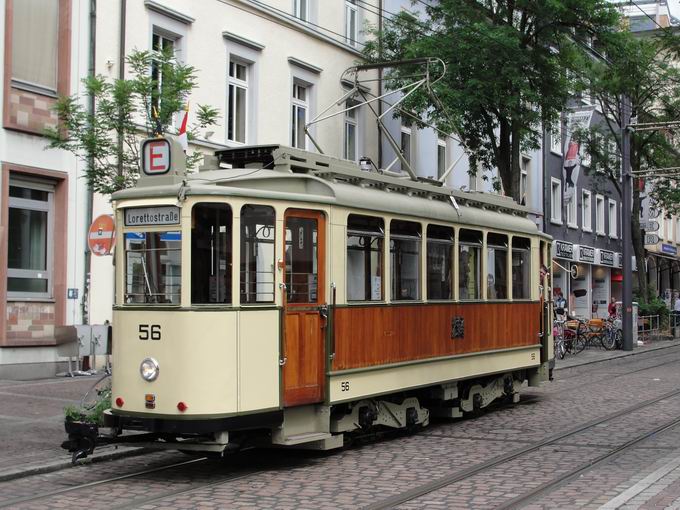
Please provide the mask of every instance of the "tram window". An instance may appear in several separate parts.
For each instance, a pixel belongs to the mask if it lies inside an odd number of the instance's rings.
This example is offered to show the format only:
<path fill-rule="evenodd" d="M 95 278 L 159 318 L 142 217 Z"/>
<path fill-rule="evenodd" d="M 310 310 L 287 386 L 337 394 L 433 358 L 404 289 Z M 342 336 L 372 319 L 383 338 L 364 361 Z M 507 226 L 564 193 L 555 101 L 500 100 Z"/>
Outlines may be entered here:
<path fill-rule="evenodd" d="M 181 290 L 181 232 L 129 232 L 125 233 L 126 269 L 125 303 L 161 304 L 168 304 L 179 305 Z"/>
<path fill-rule="evenodd" d="M 507 269 L 508 243 L 507 236 L 498 234 L 490 233 L 487 237 L 487 298 L 492 300 L 501 299 L 507 299 Z"/>
<path fill-rule="evenodd" d="M 274 302 L 275 240 L 275 212 L 272 207 L 256 205 L 244 205 L 241 210 L 240 230 L 241 234 L 240 291 L 242 304 L 270 303 Z"/>
<path fill-rule="evenodd" d="M 347 301 L 379 301 L 383 299 L 383 258 L 384 224 L 383 219 L 356 215 L 349 215 L 347 229 Z"/>
<path fill-rule="evenodd" d="M 454 233 L 453 228 L 435 225 L 428 225 L 427 230 L 427 298 L 433 300 L 448 300 L 453 298 L 453 263 Z"/>
<path fill-rule="evenodd" d="M 512 244 L 512 279 L 513 299 L 530 299 L 530 277 L 531 273 L 530 240 L 526 238 L 517 237 L 513 237 Z"/>
<path fill-rule="evenodd" d="M 391 284 L 392 300 L 415 300 L 420 299 L 420 264 L 421 242 L 421 227 L 419 223 L 397 220 L 393 220 L 390 225 L 390 246 L 392 279 Z"/>
<path fill-rule="evenodd" d="M 482 233 L 477 231 L 462 229 L 459 232 L 459 252 L 458 256 L 459 288 L 459 300 L 475 300 L 481 298 L 481 261 Z"/>
<path fill-rule="evenodd" d="M 232 270 L 232 216 L 231 209 L 227 204 L 211 203 L 202 203 L 194 206 L 192 210 L 191 269 L 191 289 L 192 303 L 199 304 L 208 304 L 215 303 L 228 304 L 232 303 L 231 294 Z"/>

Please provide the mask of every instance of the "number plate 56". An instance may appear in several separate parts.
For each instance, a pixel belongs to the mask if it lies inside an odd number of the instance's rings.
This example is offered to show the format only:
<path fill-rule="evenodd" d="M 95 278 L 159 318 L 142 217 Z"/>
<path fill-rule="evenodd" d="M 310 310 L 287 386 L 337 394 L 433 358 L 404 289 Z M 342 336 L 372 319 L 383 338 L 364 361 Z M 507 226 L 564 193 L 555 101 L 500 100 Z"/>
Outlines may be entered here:
<path fill-rule="evenodd" d="M 139 335 L 139 340 L 161 340 L 161 325 L 155 324 L 150 325 L 148 324 L 140 324 L 138 329 Z"/>

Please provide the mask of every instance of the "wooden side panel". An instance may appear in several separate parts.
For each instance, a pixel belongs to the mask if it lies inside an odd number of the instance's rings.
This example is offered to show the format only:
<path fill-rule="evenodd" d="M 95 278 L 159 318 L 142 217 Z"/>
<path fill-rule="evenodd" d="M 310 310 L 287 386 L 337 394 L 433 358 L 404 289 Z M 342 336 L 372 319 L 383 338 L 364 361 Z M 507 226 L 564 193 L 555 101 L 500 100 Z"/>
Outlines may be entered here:
<path fill-rule="evenodd" d="M 335 313 L 335 346 L 336 354 L 333 364 L 333 370 L 340 370 L 401 362 L 410 360 L 532 345 L 539 343 L 540 303 L 481 303 L 477 304 L 445 304 L 355 307 L 338 308 Z M 452 320 L 458 316 L 464 319 L 464 337 L 452 339 Z"/>
<path fill-rule="evenodd" d="M 324 338 L 320 315 L 315 311 L 298 311 L 285 314 L 285 355 L 287 360 L 283 370 L 284 388 L 284 405 L 290 406 L 323 401 L 324 364 L 323 355 Z"/>

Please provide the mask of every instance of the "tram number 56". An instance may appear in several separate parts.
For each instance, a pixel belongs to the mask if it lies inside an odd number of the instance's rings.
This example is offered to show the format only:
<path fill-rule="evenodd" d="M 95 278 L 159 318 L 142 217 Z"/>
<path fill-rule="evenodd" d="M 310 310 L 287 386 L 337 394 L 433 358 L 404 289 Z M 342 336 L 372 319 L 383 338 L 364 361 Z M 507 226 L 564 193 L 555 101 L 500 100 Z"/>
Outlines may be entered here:
<path fill-rule="evenodd" d="M 155 324 L 151 325 L 145 324 L 140 324 L 138 329 L 139 333 L 139 340 L 161 340 L 161 325 Z"/>
<path fill-rule="evenodd" d="M 341 391 L 344 392 L 345 392 L 350 390 L 350 385 L 349 381 L 342 381 L 341 384 Z"/>

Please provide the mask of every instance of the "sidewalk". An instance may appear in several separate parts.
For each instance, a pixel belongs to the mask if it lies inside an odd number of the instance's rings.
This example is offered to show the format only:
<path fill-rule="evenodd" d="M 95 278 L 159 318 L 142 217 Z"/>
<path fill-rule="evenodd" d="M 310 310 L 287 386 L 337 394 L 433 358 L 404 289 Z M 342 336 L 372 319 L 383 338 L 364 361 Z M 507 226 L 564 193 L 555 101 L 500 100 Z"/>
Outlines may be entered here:
<path fill-rule="evenodd" d="M 575 355 L 567 354 L 563 360 L 556 359 L 556 369 L 559 370 L 587 364 L 597 363 L 609 360 L 661 349 L 665 349 L 680 345 L 680 339 L 676 339 L 669 337 L 661 337 L 663 339 L 647 341 L 643 346 L 637 346 L 631 351 L 626 351 L 618 350 L 608 351 L 598 346 L 590 346 L 580 353 Z"/>
<path fill-rule="evenodd" d="M 0 401 L 2 405 L 0 412 L 0 482 L 24 475 L 52 471 L 70 465 L 71 455 L 59 446 L 67 437 L 64 430 L 64 407 L 70 404 L 79 404 L 81 398 L 101 376 L 97 375 L 88 377 L 66 378 L 56 378 L 28 381 L 18 381 L 0 380 Z M 134 454 L 140 448 L 123 448 L 103 447 L 96 450 L 93 460 L 115 456 Z"/>

